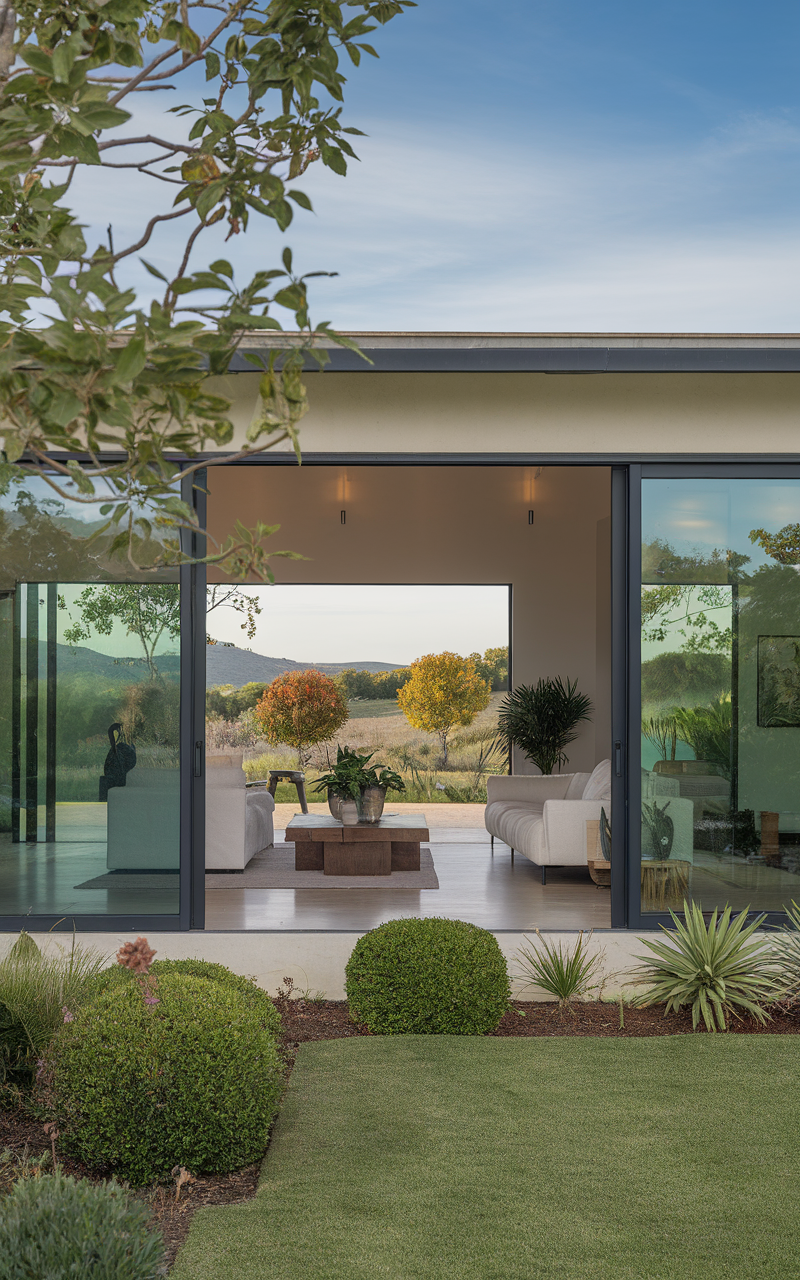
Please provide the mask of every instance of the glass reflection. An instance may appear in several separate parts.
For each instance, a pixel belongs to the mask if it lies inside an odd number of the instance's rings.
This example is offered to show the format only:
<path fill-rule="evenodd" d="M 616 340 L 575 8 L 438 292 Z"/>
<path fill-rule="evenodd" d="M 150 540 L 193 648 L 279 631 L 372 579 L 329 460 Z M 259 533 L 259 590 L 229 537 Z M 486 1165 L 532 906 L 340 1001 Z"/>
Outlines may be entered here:
<path fill-rule="evenodd" d="M 780 480 L 646 480 L 643 485 L 642 606 L 642 911 L 680 907 L 684 895 L 699 901 L 705 911 L 723 905 L 778 911 L 800 892 L 800 482 Z"/>

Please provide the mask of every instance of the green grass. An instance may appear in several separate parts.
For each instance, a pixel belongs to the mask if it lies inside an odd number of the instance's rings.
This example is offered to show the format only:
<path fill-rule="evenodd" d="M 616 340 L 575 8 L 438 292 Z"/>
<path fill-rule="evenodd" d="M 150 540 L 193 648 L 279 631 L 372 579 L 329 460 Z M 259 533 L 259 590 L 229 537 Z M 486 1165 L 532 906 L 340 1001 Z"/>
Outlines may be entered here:
<path fill-rule="evenodd" d="M 800 1234 L 795 1194 L 800 1176 L 797 1114 L 800 1037 L 700 1035 L 642 1039 L 508 1039 L 437 1037 L 370 1038 L 302 1045 L 253 1202 L 199 1210 L 174 1269 L 172 1280 L 375 1280 L 428 1280 L 714 1280 L 757 1275 L 762 1280 L 796 1276 Z"/>
<path fill-rule="evenodd" d="M 391 716 L 397 716 L 401 714 L 396 699 L 349 699 L 348 706 L 350 720 Z"/>

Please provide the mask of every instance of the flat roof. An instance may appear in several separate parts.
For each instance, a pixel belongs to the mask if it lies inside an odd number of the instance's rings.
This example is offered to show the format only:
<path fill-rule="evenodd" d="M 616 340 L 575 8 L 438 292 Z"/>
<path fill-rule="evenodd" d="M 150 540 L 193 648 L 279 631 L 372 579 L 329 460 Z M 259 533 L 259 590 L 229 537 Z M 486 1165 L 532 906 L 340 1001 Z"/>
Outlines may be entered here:
<path fill-rule="evenodd" d="M 800 372 L 800 334 L 778 333 L 731 334 L 685 333 L 622 333 L 382 332 L 342 331 L 345 336 L 356 342 L 372 363 L 326 339 L 319 344 L 330 352 L 329 372 L 531 372 L 575 374 L 670 372 Z M 293 345 L 293 337 L 272 332 L 248 335 L 243 349 L 255 352 L 282 344 Z M 238 355 L 230 368 L 235 372 L 252 371 L 253 367 Z"/>

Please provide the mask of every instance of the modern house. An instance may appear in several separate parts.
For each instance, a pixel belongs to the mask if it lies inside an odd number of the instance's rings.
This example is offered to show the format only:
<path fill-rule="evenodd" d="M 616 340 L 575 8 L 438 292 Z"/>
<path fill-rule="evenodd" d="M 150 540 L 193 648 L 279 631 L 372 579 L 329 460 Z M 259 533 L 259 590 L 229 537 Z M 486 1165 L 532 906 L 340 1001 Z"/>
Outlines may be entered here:
<path fill-rule="evenodd" d="M 570 753 L 570 769 L 588 774 L 610 760 L 611 886 L 598 889 L 581 866 L 560 869 L 554 855 L 545 885 L 536 864 L 499 843 L 446 840 L 435 854 L 440 890 L 205 890 L 206 755 L 205 738 L 206 582 L 221 578 L 194 567 L 143 576 L 106 560 L 82 511 L 58 504 L 38 482 L 3 500 L 0 512 L 0 930 L 78 930 L 112 943 L 130 931 L 149 934 L 163 954 L 205 954 L 275 984 L 294 967 L 302 983 L 338 993 L 343 963 L 357 936 L 384 918 L 418 913 L 457 916 L 490 927 L 512 951 L 525 930 L 604 930 L 613 956 L 636 950 L 635 934 L 656 928 L 685 894 L 709 910 L 727 903 L 777 915 L 800 891 L 800 339 L 791 335 L 461 334 L 353 334 L 371 362 L 337 348 L 326 371 L 307 373 L 311 410 L 302 424 L 303 466 L 288 447 L 202 473 L 192 497 L 212 538 L 222 542 L 237 521 L 281 524 L 280 542 L 308 558 L 280 563 L 281 582 L 370 584 L 501 584 L 509 591 L 511 680 L 515 685 L 557 675 L 576 678 L 595 710 Z M 241 360 L 224 381 L 242 437 L 256 409 L 259 375 Z M 134 581 L 153 584 L 153 619 L 133 623 L 109 587 Z M 124 768 L 113 723 L 141 745 L 123 787 L 114 775 Z M 513 759 L 514 775 L 536 772 L 522 757 Z M 90 637 L 104 635 L 102 662 Z"/>

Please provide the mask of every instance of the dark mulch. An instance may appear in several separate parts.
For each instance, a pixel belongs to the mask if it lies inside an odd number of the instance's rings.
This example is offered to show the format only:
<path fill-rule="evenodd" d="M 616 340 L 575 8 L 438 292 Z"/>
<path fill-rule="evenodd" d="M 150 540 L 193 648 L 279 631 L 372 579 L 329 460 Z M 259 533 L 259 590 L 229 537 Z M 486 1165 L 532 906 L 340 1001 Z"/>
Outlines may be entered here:
<path fill-rule="evenodd" d="M 688 1010 L 665 1017 L 661 1008 L 635 1009 L 625 1005 L 623 1012 L 624 1027 L 620 1027 L 620 1006 L 612 1002 L 577 1004 L 572 1012 L 560 1012 L 554 1004 L 514 1001 L 515 1012 L 506 1013 L 493 1036 L 591 1036 L 642 1037 L 692 1033 L 691 1015 Z M 200 1176 L 182 1188 L 177 1199 L 175 1187 L 160 1187 L 139 1193 L 152 1207 L 154 1224 L 163 1234 L 170 1266 L 186 1235 L 195 1210 L 203 1206 L 245 1202 L 255 1194 L 260 1167 L 259 1163 L 226 1175 Z M 283 1019 L 283 1046 L 290 1066 L 301 1043 L 366 1035 L 366 1029 L 350 1022 L 346 1002 L 333 1001 L 311 1002 L 302 999 L 277 1002 Z M 18 1159 L 36 1157 L 51 1148 L 42 1123 L 20 1109 L 0 1110 L 0 1150 L 10 1148 Z M 739 1034 L 800 1034 L 800 1008 L 784 1009 L 763 1026 L 749 1019 L 733 1023 L 732 1032 Z M 59 1165 L 69 1174 L 99 1180 L 103 1175 L 59 1155 Z M 0 1193 L 10 1185 L 10 1178 L 3 1182 L 4 1167 L 0 1164 Z"/>

